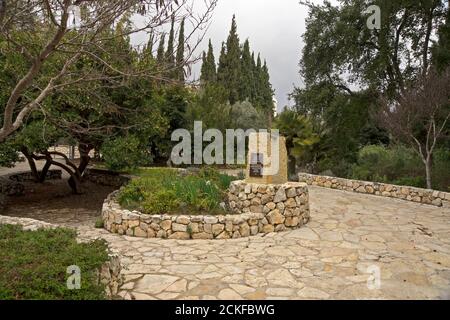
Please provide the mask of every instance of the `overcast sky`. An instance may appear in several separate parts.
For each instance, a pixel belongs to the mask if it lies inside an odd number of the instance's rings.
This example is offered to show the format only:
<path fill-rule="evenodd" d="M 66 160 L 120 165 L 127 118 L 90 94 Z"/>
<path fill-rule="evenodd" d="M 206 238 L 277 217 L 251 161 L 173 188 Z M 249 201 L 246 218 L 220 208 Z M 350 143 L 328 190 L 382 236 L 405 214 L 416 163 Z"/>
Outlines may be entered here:
<path fill-rule="evenodd" d="M 198 54 L 207 49 L 209 37 L 211 38 L 215 51 L 216 63 L 218 59 L 222 42 L 226 41 L 231 25 L 232 17 L 235 13 L 241 44 L 248 38 L 250 42 L 251 50 L 261 53 L 261 57 L 267 61 L 272 83 L 278 103 L 278 110 L 281 111 L 288 102 L 288 94 L 292 92 L 294 87 L 301 85 L 301 79 L 299 75 L 299 63 L 303 46 L 302 36 L 305 31 L 305 20 L 307 16 L 307 8 L 299 4 L 299 0 L 219 0 L 211 20 L 211 24 L 203 41 L 198 48 Z M 201 63 L 197 63 L 192 69 L 192 78 L 198 79 L 200 73 Z M 136 44 L 146 43 L 145 35 L 140 34 L 132 41 Z M 322 0 L 313 0 L 313 2 L 322 2 Z M 199 0 L 199 4 L 204 2 Z"/>

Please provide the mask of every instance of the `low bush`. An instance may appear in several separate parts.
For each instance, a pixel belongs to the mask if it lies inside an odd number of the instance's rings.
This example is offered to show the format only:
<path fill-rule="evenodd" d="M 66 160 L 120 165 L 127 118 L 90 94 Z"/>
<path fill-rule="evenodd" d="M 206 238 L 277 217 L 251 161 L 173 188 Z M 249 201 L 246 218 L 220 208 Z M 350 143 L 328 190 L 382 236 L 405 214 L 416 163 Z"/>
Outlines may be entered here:
<path fill-rule="evenodd" d="M 222 209 L 219 204 L 224 201 L 226 190 L 235 178 L 227 175 L 221 174 L 216 170 L 211 168 L 203 169 L 197 174 L 184 174 L 172 169 L 143 169 L 136 171 L 140 178 L 133 181 L 121 190 L 118 197 L 119 203 L 126 208 L 134 210 L 136 209 L 148 214 L 179 213 L 195 214 L 205 212 L 212 214 L 222 213 Z"/>
<path fill-rule="evenodd" d="M 371 145 L 363 148 L 359 151 L 357 163 L 352 166 L 350 178 L 361 180 L 389 183 L 400 185 L 414 186 L 422 188 L 426 188 L 425 173 L 425 169 L 423 164 L 419 157 L 412 149 L 402 146 L 394 146 L 387 148 L 380 145 Z M 438 190 L 449 191 L 450 171 L 450 151 L 443 149 L 437 149 L 434 154 L 432 172 L 432 182 L 433 188 Z"/>
<path fill-rule="evenodd" d="M 36 231 L 24 231 L 21 226 L 9 225 L 0 225 L 0 300 L 20 299 L 71 300 L 94 300 L 105 299 L 105 287 L 98 282 L 98 270 L 108 259 L 107 246 L 105 242 L 98 240 L 88 243 L 76 243 L 76 232 L 68 229 L 40 229 Z M 67 279 L 71 275 L 67 273 L 67 268 L 72 265 L 77 265 L 81 271 L 81 288 L 72 290 L 67 288 Z"/>
<path fill-rule="evenodd" d="M 101 148 L 101 154 L 107 168 L 114 171 L 131 170 L 143 165 L 150 164 L 152 160 L 150 155 L 146 148 L 141 143 L 138 138 L 131 136 L 124 137 L 120 137 L 106 141 Z"/>

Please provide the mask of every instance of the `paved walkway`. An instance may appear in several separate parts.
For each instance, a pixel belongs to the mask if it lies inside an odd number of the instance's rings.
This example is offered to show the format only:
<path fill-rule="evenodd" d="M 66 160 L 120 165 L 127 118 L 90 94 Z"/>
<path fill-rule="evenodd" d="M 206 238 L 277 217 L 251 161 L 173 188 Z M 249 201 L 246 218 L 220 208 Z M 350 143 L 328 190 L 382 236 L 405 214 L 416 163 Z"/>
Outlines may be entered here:
<path fill-rule="evenodd" d="M 299 230 L 235 240 L 195 241 L 184 241 L 123 237 L 83 226 L 78 229 L 83 238 L 105 238 L 110 244 L 111 248 L 122 255 L 122 262 L 125 266 L 125 282 L 119 294 L 126 299 L 326 299 L 450 299 L 450 210 L 393 199 L 311 187 L 311 222 Z M 381 282 L 376 281 L 377 268 L 380 272 Z"/>

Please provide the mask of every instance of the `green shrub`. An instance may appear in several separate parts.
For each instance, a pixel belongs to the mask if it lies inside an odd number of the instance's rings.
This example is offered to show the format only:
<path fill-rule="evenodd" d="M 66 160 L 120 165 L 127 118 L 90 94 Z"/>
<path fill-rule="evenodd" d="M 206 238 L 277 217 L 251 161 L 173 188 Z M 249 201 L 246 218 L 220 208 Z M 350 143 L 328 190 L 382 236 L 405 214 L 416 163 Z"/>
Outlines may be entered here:
<path fill-rule="evenodd" d="M 143 165 L 151 163 L 151 157 L 145 146 L 143 146 L 137 137 L 129 135 L 131 136 L 120 137 L 106 141 L 101 148 L 101 153 L 106 165 L 108 169 L 116 171 L 127 170 L 131 170 Z"/>
<path fill-rule="evenodd" d="M 121 205 L 129 209 L 137 209 L 149 214 L 176 213 L 187 213 L 194 214 L 206 211 L 212 214 L 221 212 L 220 203 L 224 201 L 226 189 L 235 178 L 221 174 L 217 170 L 210 168 L 200 170 L 199 174 L 180 174 L 176 170 L 168 169 L 160 169 L 138 170 L 133 173 L 139 172 L 140 178 L 132 181 L 119 192 L 118 200 Z"/>
<path fill-rule="evenodd" d="M 354 179 L 406 185 L 420 187 L 425 187 L 424 171 L 422 162 L 414 151 L 403 146 L 395 146 L 387 148 L 380 145 L 371 145 L 363 148 L 359 151 L 357 163 L 352 168 L 352 178 Z"/>
<path fill-rule="evenodd" d="M 23 231 L 21 226 L 0 225 L 0 300 L 11 299 L 41 299 L 52 300 L 57 299 L 84 300 L 105 299 L 105 286 L 98 283 L 98 270 L 108 259 L 106 242 L 98 240 L 88 243 L 77 243 L 75 231 L 61 228 L 52 230 L 42 229 L 35 231 Z M 76 265 L 81 269 L 81 290 L 68 290 L 67 285 L 67 266 Z"/>
<path fill-rule="evenodd" d="M 104 222 L 102 218 L 98 218 L 95 223 L 95 228 L 102 229 L 100 228 L 104 228 Z"/>
<path fill-rule="evenodd" d="M 446 148 L 441 148 L 443 149 L 438 149 L 434 152 L 432 172 L 432 180 L 433 188 L 444 191 L 450 192 L 450 149 Z"/>

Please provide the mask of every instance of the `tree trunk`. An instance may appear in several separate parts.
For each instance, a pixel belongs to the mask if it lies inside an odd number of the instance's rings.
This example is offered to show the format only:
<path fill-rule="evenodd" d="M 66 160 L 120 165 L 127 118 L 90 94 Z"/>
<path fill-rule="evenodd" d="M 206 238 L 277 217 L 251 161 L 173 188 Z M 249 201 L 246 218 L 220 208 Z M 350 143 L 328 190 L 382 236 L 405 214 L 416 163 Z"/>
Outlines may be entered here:
<path fill-rule="evenodd" d="M 432 169 L 431 170 L 432 166 L 431 156 L 428 156 L 426 160 L 425 161 L 426 175 L 426 179 L 427 189 L 432 189 L 431 173 Z"/>
<path fill-rule="evenodd" d="M 28 163 L 32 174 L 34 178 L 35 182 L 39 183 L 40 181 L 41 183 L 41 178 L 38 171 L 34 160 L 26 148 L 22 148 L 21 152 L 22 152 L 27 160 Z"/>
<path fill-rule="evenodd" d="M 80 162 L 78 168 L 80 175 L 82 175 L 84 171 L 87 167 L 89 164 L 91 158 L 90 158 L 89 154 L 90 152 L 93 148 L 93 146 L 88 144 L 81 143 L 79 144 Z"/>
<path fill-rule="evenodd" d="M 71 175 L 71 176 L 68 181 L 69 186 L 72 188 L 73 192 L 77 194 L 81 193 L 81 183 L 82 175 L 87 167 L 90 161 L 90 157 L 89 154 L 93 147 L 92 145 L 83 143 L 79 143 L 80 162 L 78 168 L 79 173 L 79 177 L 75 175 Z"/>
<path fill-rule="evenodd" d="M 52 164 L 48 161 L 47 161 L 43 168 L 41 172 L 40 171 L 39 183 L 43 183 L 45 180 L 47 176 L 48 171 L 51 165 Z"/>

